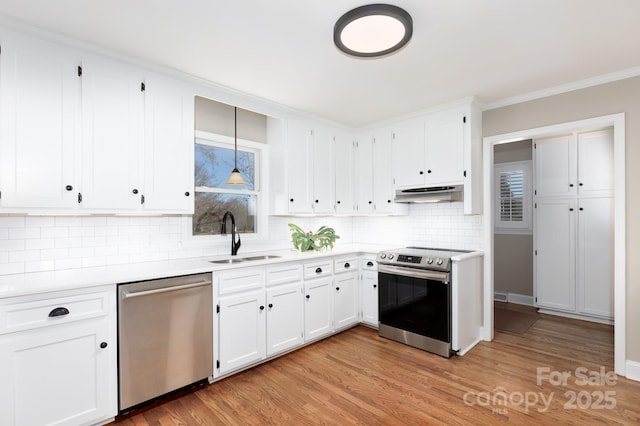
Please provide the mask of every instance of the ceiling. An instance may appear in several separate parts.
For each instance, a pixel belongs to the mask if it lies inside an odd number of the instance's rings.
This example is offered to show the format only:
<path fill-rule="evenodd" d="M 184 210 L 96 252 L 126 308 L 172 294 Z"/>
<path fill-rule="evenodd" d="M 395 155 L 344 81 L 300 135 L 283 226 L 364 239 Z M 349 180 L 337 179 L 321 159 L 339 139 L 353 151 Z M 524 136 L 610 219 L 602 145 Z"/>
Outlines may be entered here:
<path fill-rule="evenodd" d="M 175 69 L 351 127 L 358 127 L 425 109 L 472 95 L 487 103 L 640 66 L 640 0 L 389 0 L 411 13 L 414 23 L 413 38 L 405 49 L 392 56 L 373 60 L 354 59 L 341 54 L 333 44 L 332 31 L 336 20 L 348 10 L 367 3 L 361 0 L 122 0 L 97 1 L 76 0 L 1 0 L 0 14 L 42 28 L 60 33 L 128 55 Z"/>

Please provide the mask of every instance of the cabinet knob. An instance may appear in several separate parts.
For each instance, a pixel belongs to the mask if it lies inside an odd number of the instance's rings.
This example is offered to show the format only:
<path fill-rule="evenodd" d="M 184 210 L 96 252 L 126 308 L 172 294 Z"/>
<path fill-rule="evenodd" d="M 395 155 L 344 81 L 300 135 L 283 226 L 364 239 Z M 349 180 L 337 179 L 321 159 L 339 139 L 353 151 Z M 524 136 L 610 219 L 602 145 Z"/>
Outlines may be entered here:
<path fill-rule="evenodd" d="M 371 261 L 368 261 L 366 265 L 369 267 L 373 267 L 374 265 L 375 264 Z"/>
<path fill-rule="evenodd" d="M 322 270 L 319 266 L 317 269 L 316 267 L 315 273 L 319 274 L 322 273 Z"/>
<path fill-rule="evenodd" d="M 294 198 L 290 198 L 290 202 L 294 202 Z"/>
<path fill-rule="evenodd" d="M 54 318 L 54 317 L 65 316 L 69 314 L 70 312 L 67 308 L 63 307 L 58 307 L 52 310 L 51 310 L 48 316 Z"/>
<path fill-rule="evenodd" d="M 137 191 L 139 190 L 134 188 L 132 191 L 133 194 L 138 194 L 139 191 Z"/>
<path fill-rule="evenodd" d="M 104 349 L 109 345 L 105 342 L 101 342 L 100 344 L 100 348 Z"/>
<path fill-rule="evenodd" d="M 580 181 L 579 186 L 583 186 L 583 183 L 581 182 Z"/>
<path fill-rule="evenodd" d="M 425 173 L 423 171 L 419 171 L 419 174 L 422 175 Z"/>
<path fill-rule="evenodd" d="M 305 295 L 306 299 L 310 299 L 310 295 L 306 295 L 306 297 Z"/>
<path fill-rule="evenodd" d="M 368 201 L 368 205 L 369 203 L 371 206 L 372 202 L 373 201 Z"/>
<path fill-rule="evenodd" d="M 268 305 L 269 308 L 273 308 L 273 304 L 271 303 L 269 304 Z"/>
<path fill-rule="evenodd" d="M 374 289 L 378 287 L 377 286 L 375 283 L 373 286 Z"/>
<path fill-rule="evenodd" d="M 262 311 L 266 308 L 265 307 L 261 305 L 259 308 L 261 312 Z"/>
<path fill-rule="evenodd" d="M 73 186 L 72 185 L 68 185 L 64 188 L 68 191 L 72 191 L 73 190 Z"/>
<path fill-rule="evenodd" d="M 570 208 L 569 211 L 574 211 L 574 208 Z"/>
<path fill-rule="evenodd" d="M 315 203 L 319 203 L 319 200 L 317 199 L 316 198 Z"/>
<path fill-rule="evenodd" d="M 344 267 L 347 268 L 351 268 L 349 267 L 351 266 L 348 262 L 344 264 Z"/>
<path fill-rule="evenodd" d="M 391 203 L 391 202 L 390 198 L 388 201 L 387 199 L 387 203 Z"/>
<path fill-rule="evenodd" d="M 188 197 L 189 195 L 190 197 L 190 192 L 187 191 L 187 193 L 186 191 L 184 195 Z"/>
<path fill-rule="evenodd" d="M 339 291 L 340 289 L 340 287 L 336 287 L 336 291 Z"/>
<path fill-rule="evenodd" d="M 574 184 L 570 183 L 572 184 L 569 184 L 569 187 L 574 187 Z"/>
<path fill-rule="evenodd" d="M 427 169 L 427 173 L 430 174 L 433 172 L 429 169 L 428 171 Z"/>
<path fill-rule="evenodd" d="M 341 200 L 340 202 L 338 199 L 337 204 L 341 204 Z"/>
<path fill-rule="evenodd" d="M 582 211 L 584 210 L 583 207 L 580 207 L 579 210 Z"/>

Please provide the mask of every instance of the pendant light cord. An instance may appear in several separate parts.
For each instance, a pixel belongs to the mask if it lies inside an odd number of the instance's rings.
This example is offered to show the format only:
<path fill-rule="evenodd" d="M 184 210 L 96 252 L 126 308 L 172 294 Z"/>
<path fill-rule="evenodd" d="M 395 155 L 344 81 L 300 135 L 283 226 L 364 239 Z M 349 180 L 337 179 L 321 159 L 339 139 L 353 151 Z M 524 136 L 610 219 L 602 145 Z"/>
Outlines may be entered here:
<path fill-rule="evenodd" d="M 234 106 L 234 170 L 238 169 L 237 168 L 237 108 L 238 107 Z"/>

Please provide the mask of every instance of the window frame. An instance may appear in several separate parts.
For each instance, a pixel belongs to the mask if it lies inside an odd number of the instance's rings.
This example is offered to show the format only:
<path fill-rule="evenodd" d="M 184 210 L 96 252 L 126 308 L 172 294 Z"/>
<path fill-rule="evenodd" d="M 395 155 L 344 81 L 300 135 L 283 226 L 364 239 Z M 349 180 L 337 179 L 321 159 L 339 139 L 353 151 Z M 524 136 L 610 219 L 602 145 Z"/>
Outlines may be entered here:
<path fill-rule="evenodd" d="M 533 185 L 532 160 L 498 163 L 494 163 L 494 234 L 518 234 L 529 235 L 533 234 L 533 204 L 532 187 Z M 501 193 L 500 188 L 500 174 L 511 172 L 523 171 L 523 221 L 505 221 L 501 219 L 500 210 Z"/>
<path fill-rule="evenodd" d="M 244 189 L 216 188 L 201 186 L 194 186 L 194 204 L 196 199 L 195 193 L 200 192 L 245 195 L 256 195 L 256 221 L 257 233 L 241 233 L 243 240 L 253 240 L 266 238 L 268 234 L 268 222 L 266 182 L 268 158 L 268 144 L 237 138 L 238 150 L 254 153 L 255 181 L 253 190 Z M 192 160 L 195 165 L 195 144 L 199 144 L 234 150 L 234 138 L 229 136 L 202 131 L 196 131 L 194 139 L 194 155 Z M 213 242 L 228 239 L 228 235 L 214 234 L 199 235 L 193 234 L 193 214 L 186 219 L 183 233 L 192 241 L 205 242 Z"/>

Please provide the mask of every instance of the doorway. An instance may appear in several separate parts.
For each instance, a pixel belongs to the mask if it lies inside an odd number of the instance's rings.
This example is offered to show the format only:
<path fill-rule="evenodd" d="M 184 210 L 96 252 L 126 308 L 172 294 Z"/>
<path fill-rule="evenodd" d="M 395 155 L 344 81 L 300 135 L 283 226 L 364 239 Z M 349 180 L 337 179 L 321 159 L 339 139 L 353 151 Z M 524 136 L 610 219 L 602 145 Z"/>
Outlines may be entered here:
<path fill-rule="evenodd" d="M 626 349 L 625 334 L 625 294 L 626 278 L 625 274 L 626 256 L 625 215 L 625 119 L 623 113 L 526 130 L 483 138 L 484 200 L 485 226 L 483 239 L 485 250 L 484 271 L 483 319 L 485 340 L 492 340 L 494 331 L 494 261 L 495 251 L 493 235 L 495 208 L 494 203 L 494 146 L 529 139 L 541 138 L 569 132 L 574 132 L 609 126 L 614 128 L 614 186 L 615 190 L 614 217 L 614 321 L 615 325 L 614 348 L 614 369 L 617 374 L 625 376 Z"/>

